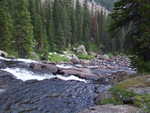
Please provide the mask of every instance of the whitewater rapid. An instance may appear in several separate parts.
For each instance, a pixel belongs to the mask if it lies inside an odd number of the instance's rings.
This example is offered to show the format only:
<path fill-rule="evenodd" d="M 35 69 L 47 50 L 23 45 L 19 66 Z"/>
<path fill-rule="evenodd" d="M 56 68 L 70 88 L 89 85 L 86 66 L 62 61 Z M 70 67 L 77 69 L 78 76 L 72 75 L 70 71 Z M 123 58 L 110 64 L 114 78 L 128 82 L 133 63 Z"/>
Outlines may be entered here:
<path fill-rule="evenodd" d="M 51 79 L 55 78 L 60 79 L 65 81 L 69 81 L 70 80 L 84 82 L 86 83 L 87 81 L 84 79 L 82 79 L 78 77 L 73 75 L 67 76 L 57 75 L 46 73 L 36 73 L 31 71 L 24 68 L 7 68 L 3 69 L 0 69 L 0 70 L 8 72 L 12 74 L 12 76 L 13 74 L 15 78 L 23 81 L 33 80 L 37 80 L 39 81 L 47 79 Z M 23 62 L 27 64 L 34 63 L 40 63 L 39 61 L 35 61 L 30 59 L 13 59 L 5 58 L 0 56 L 0 60 L 9 61 L 18 61 Z M 66 68 L 72 68 L 72 66 L 62 65 L 57 65 L 57 67 Z"/>
<path fill-rule="evenodd" d="M 45 73 L 37 73 L 30 71 L 26 69 L 20 68 L 4 68 L 6 69 L 2 69 L 0 70 L 5 71 L 11 73 L 13 75 L 14 75 L 15 78 L 23 81 L 33 80 L 37 80 L 39 81 L 47 79 L 51 79 L 55 78 L 67 81 L 70 80 L 78 81 L 83 82 L 87 83 L 86 82 L 86 80 L 80 78 L 73 75 L 68 76 L 56 75 Z"/>

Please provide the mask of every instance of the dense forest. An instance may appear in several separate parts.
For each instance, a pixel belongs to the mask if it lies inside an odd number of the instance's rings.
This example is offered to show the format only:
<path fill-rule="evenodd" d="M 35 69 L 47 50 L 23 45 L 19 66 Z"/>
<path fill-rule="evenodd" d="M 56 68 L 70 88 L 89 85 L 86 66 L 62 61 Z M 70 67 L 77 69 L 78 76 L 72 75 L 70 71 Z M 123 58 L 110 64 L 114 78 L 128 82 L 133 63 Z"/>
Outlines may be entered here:
<path fill-rule="evenodd" d="M 85 45 L 88 51 L 94 51 L 98 53 L 121 53 L 132 54 L 138 57 L 142 62 L 148 61 L 150 57 L 149 48 L 149 19 L 149 1 L 127 1 L 121 0 L 116 2 L 112 11 L 109 16 L 103 8 L 99 9 L 89 8 L 89 3 L 94 2 L 90 0 L 82 0 L 82 4 L 80 0 L 18 0 L 0 0 L 0 39 L 1 43 L 0 45 L 0 49 L 5 51 L 13 56 L 25 58 L 34 58 L 35 56 L 39 56 L 44 59 L 47 59 L 48 53 L 52 51 L 60 52 L 68 48 L 70 49 L 82 44 Z M 96 3 L 103 6 L 107 9 L 112 10 L 113 4 L 116 0 L 111 1 L 109 0 L 103 1 L 105 0 L 95 0 Z"/>
<path fill-rule="evenodd" d="M 105 44 L 109 48 L 109 44 L 106 40 L 108 39 L 108 34 L 106 30 L 107 22 L 106 23 L 107 17 L 103 10 L 91 11 L 88 7 L 88 3 L 86 0 L 82 5 L 79 0 L 75 1 L 73 0 L 43 0 L 45 1 L 37 0 L 19 0 L 21 1 L 13 0 L 0 0 L 0 25 L 1 27 L 0 32 L 1 42 L 0 48 L 5 51 L 13 55 L 20 57 L 34 57 L 34 54 L 37 53 L 41 56 L 47 56 L 48 51 L 60 51 L 70 47 L 80 45 L 78 44 L 83 44 L 90 50 L 96 50 L 103 49 Z"/>

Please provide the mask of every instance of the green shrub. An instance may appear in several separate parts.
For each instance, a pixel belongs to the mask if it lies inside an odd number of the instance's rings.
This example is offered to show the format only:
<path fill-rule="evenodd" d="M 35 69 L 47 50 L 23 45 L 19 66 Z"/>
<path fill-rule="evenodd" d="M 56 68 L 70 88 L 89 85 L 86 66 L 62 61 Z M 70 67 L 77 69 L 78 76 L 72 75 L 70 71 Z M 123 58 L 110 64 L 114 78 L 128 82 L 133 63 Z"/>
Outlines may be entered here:
<path fill-rule="evenodd" d="M 56 53 L 49 53 L 48 58 L 49 61 L 58 63 L 59 62 L 68 62 L 70 60 L 68 58 L 60 54 Z"/>
<path fill-rule="evenodd" d="M 136 94 L 130 91 L 128 91 L 123 88 L 117 87 L 113 87 L 115 88 L 111 88 L 110 90 L 114 96 L 118 101 L 122 101 L 122 104 L 124 100 L 132 100 L 136 95 Z"/>
<path fill-rule="evenodd" d="M 112 98 L 108 98 L 107 100 L 107 98 L 102 100 L 96 104 L 98 104 L 98 105 L 111 104 L 117 105 L 122 104 L 122 102 L 117 100 L 113 97 Z"/>
<path fill-rule="evenodd" d="M 94 58 L 95 57 L 91 55 L 82 54 L 78 55 L 78 57 L 79 59 L 83 59 L 90 60 Z"/>

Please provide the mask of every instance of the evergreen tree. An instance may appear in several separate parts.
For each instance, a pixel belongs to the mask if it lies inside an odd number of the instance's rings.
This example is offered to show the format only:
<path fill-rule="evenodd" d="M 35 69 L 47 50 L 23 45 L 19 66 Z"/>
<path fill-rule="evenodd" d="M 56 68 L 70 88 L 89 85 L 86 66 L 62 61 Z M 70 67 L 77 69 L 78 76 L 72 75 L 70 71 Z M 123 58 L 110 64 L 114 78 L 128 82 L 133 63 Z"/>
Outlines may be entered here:
<path fill-rule="evenodd" d="M 128 46 L 128 48 L 131 47 L 129 52 L 136 55 L 140 57 L 139 58 L 144 60 L 145 61 L 150 59 L 150 45 L 149 47 L 150 41 L 150 32 L 149 34 L 150 18 L 149 14 L 150 8 L 150 1 L 146 0 L 121 0 L 115 3 L 115 7 L 111 15 L 111 16 L 113 20 L 111 25 L 110 30 L 116 33 L 124 28 L 127 29 L 128 32 L 126 34 L 126 40 L 131 43 L 126 43 Z M 129 45 L 130 44 L 132 45 Z"/>
<path fill-rule="evenodd" d="M 2 0 L 1 2 L 0 0 L 0 40 L 1 44 L 0 45 L 0 49 L 12 54 L 14 50 L 13 49 L 13 33 L 12 35 L 13 30 L 12 19 L 9 12 L 7 5 L 8 7 L 8 5 L 6 0 Z"/>
<path fill-rule="evenodd" d="M 87 48 L 89 43 L 90 37 L 90 27 L 91 23 L 90 22 L 91 20 L 88 6 L 87 1 L 85 1 L 83 5 L 84 5 L 83 14 L 83 33 L 82 40 L 84 44 L 86 41 L 87 46 L 86 44 Z"/>
<path fill-rule="evenodd" d="M 83 13 L 81 5 L 79 1 L 80 0 L 76 0 L 76 12 L 75 14 L 76 18 L 76 22 L 77 26 L 76 29 L 77 29 L 76 32 L 77 42 L 79 45 L 82 41 L 80 40 L 82 40 L 83 32 Z"/>
<path fill-rule="evenodd" d="M 13 2 L 15 2 L 15 20 L 14 18 L 15 24 L 15 38 L 16 44 L 15 42 L 15 47 L 18 53 L 19 57 L 25 58 L 30 57 L 31 57 L 31 52 L 33 52 L 33 27 L 31 23 L 30 11 L 29 13 L 28 8 L 28 1 L 26 0 L 18 0 Z"/>

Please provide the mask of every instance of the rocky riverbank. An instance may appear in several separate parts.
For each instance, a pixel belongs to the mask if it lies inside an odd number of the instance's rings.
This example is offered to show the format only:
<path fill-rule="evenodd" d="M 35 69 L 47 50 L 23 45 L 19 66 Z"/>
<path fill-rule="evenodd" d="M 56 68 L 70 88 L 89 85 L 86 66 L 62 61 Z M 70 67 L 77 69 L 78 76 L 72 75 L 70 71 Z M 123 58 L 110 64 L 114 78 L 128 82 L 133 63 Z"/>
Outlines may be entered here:
<path fill-rule="evenodd" d="M 92 60 L 83 60 L 79 63 L 70 62 L 66 63 L 54 63 L 42 61 L 37 61 L 22 59 L 12 59 L 1 57 L 0 58 L 0 113 L 78 113 L 85 109 L 96 105 L 97 97 L 101 94 L 109 89 L 115 84 L 129 77 L 133 77 L 136 72 L 133 68 L 130 67 L 130 61 L 125 57 L 100 58 L 96 58 Z"/>

